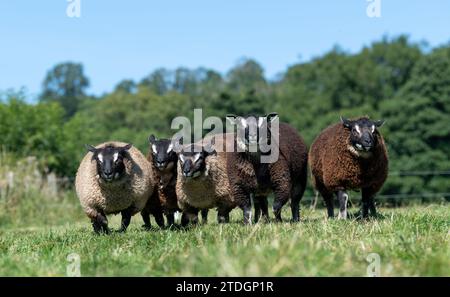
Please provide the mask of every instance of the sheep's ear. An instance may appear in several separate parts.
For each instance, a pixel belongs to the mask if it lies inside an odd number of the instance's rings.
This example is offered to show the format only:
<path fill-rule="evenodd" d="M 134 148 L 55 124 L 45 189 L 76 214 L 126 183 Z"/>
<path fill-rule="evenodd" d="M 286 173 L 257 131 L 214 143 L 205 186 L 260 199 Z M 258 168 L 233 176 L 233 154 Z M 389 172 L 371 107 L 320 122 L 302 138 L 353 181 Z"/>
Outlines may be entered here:
<path fill-rule="evenodd" d="M 270 122 L 271 122 L 277 118 L 278 118 L 278 114 L 276 112 L 272 112 L 266 115 L 267 119 L 268 124 Z"/>
<path fill-rule="evenodd" d="M 386 120 L 376 120 L 375 122 L 374 120 L 374 125 L 378 128 L 379 128 L 384 125 L 385 121 Z"/>
<path fill-rule="evenodd" d="M 217 155 L 217 153 L 215 149 L 214 150 L 215 140 L 215 136 L 211 138 L 210 144 L 209 142 L 206 146 L 205 145 L 203 149 L 206 153 L 206 155 Z"/>
<path fill-rule="evenodd" d="M 227 122 L 228 120 L 231 124 L 235 125 L 237 123 L 236 119 L 237 121 L 237 116 L 233 114 L 230 114 L 226 115 Z"/>
<path fill-rule="evenodd" d="M 211 146 L 207 147 L 206 148 L 205 146 L 204 151 L 206 155 L 206 156 L 215 155 L 213 156 L 217 155 L 217 153 L 215 149 Z"/>
<path fill-rule="evenodd" d="M 97 149 L 93 146 L 89 144 L 85 144 L 85 147 L 89 152 L 96 153 Z"/>
<path fill-rule="evenodd" d="M 157 139 L 156 138 L 153 134 L 151 134 L 148 139 L 148 140 L 150 144 L 154 144 Z"/>
<path fill-rule="evenodd" d="M 121 151 L 119 152 L 123 153 L 129 150 L 132 146 L 132 144 L 128 144 L 118 150 Z"/>
<path fill-rule="evenodd" d="M 353 127 L 352 126 L 352 122 L 351 121 L 347 119 L 342 116 L 340 116 L 340 119 L 344 127 L 349 128 Z"/>

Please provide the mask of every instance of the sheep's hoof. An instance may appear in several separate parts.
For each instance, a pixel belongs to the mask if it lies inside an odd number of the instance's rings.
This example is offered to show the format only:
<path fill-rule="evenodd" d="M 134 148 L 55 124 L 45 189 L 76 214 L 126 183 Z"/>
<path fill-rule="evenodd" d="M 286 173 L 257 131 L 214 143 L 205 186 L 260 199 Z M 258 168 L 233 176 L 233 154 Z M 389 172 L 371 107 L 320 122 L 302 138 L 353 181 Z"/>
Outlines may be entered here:
<path fill-rule="evenodd" d="M 109 235 L 111 233 L 110 229 L 106 227 L 104 230 L 103 228 L 99 230 L 94 230 L 94 234 L 99 235 Z"/>

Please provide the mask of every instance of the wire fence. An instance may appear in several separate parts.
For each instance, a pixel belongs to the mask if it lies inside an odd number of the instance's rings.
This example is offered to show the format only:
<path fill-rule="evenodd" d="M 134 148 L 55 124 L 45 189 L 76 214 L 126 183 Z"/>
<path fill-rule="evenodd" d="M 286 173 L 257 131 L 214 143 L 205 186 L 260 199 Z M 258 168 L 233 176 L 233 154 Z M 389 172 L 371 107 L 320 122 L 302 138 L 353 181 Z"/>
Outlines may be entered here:
<path fill-rule="evenodd" d="M 437 199 L 442 198 L 446 200 L 450 197 L 450 192 L 440 192 L 436 193 L 430 192 L 421 192 L 419 193 L 402 193 L 380 194 L 375 197 L 378 200 L 388 200 L 393 201 L 393 200 L 416 199 L 414 198 L 423 199 Z M 56 193 L 60 190 L 71 188 L 75 180 L 75 176 L 69 177 L 57 177 L 55 174 L 51 173 L 50 174 L 41 176 L 41 185 L 46 187 L 52 190 L 52 192 Z M 398 176 L 402 177 L 411 176 L 450 176 L 450 170 L 425 170 L 423 171 L 395 171 L 389 172 L 389 176 Z M 12 172 L 7 172 L 4 177 L 4 182 L 0 183 L 0 189 L 7 187 L 9 188 L 13 188 L 15 183 L 19 177 Z M 301 202 L 309 202 L 313 205 L 317 204 L 318 196 L 317 192 L 315 196 L 304 196 Z"/>
<path fill-rule="evenodd" d="M 393 172 L 389 172 L 389 176 L 443 176 L 450 175 L 450 171 L 397 171 Z"/>

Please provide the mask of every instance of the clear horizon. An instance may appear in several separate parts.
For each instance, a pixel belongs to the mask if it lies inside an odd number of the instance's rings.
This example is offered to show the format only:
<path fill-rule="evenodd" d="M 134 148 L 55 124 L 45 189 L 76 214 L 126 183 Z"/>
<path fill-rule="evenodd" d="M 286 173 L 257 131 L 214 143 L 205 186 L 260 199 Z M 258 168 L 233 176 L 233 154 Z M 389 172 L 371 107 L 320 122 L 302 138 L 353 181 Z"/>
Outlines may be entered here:
<path fill-rule="evenodd" d="M 41 84 L 48 70 L 58 63 L 69 61 L 83 63 L 86 76 L 90 79 L 89 94 L 98 95 L 111 91 L 117 83 L 123 79 L 138 81 L 158 68 L 174 69 L 178 67 L 196 68 L 201 67 L 211 68 L 224 74 L 243 57 L 255 59 L 265 70 L 266 77 L 271 80 L 295 63 L 308 61 L 327 52 L 337 45 L 347 52 L 355 53 L 365 46 L 386 36 L 391 38 L 405 33 L 414 42 L 426 41 L 431 48 L 450 42 L 450 1 L 434 0 L 427 3 L 408 0 L 389 1 L 381 0 L 381 18 L 369 18 L 366 13 L 367 6 L 371 4 L 365 0 L 351 0 L 344 3 L 333 3 L 322 0 L 306 3 L 295 1 L 276 2 L 250 0 L 243 3 L 232 1 L 212 3 L 204 0 L 189 3 L 173 0 L 162 3 L 142 0 L 119 3 L 103 0 L 93 1 L 81 0 L 81 18 L 71 18 L 66 15 L 67 0 L 31 2 L 20 0 L 0 4 L 0 32 L 2 39 L 0 66 L 0 91 L 25 87 L 30 98 L 35 98 L 41 90 Z"/>

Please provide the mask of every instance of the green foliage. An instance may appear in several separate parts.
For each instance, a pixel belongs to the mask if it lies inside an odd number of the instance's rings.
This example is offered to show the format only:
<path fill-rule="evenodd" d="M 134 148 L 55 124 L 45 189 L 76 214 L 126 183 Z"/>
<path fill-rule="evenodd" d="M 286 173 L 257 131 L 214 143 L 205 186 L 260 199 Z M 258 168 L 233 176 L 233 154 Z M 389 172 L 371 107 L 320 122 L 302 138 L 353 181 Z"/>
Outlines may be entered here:
<path fill-rule="evenodd" d="M 86 97 L 85 90 L 89 85 L 89 81 L 85 76 L 83 72 L 83 66 L 80 64 L 68 62 L 66 63 L 62 63 L 57 65 L 48 72 L 43 83 L 43 90 L 40 96 L 40 101 L 45 102 L 59 102 L 66 112 L 66 117 L 71 117 L 78 109 L 80 102 Z"/>
<path fill-rule="evenodd" d="M 23 94 L 5 94 L 0 105 L 0 134 L 2 138 L 2 148 L 21 157 L 35 155 L 45 166 L 63 176 L 73 177 L 80 160 L 85 153 L 84 143 L 95 144 L 113 139 L 130 142 L 145 152 L 148 148 L 147 137 L 152 133 L 160 137 L 168 137 L 177 131 L 169 128 L 172 121 L 176 116 L 185 116 L 192 119 L 194 108 L 203 108 L 203 118 L 210 116 L 218 116 L 224 119 L 226 114 L 260 114 L 277 111 L 282 119 L 298 129 L 308 144 L 327 126 L 338 121 L 340 114 L 349 118 L 365 115 L 375 119 L 385 119 L 386 123 L 381 129 L 388 146 L 391 172 L 408 171 L 450 171 L 450 49 L 449 45 L 425 53 L 419 44 L 412 43 L 404 36 L 394 38 L 384 38 L 362 49 L 359 53 L 349 54 L 337 47 L 310 62 L 296 64 L 288 68 L 285 74 L 277 81 L 266 81 L 263 68 L 254 60 L 243 59 L 225 75 L 210 69 L 200 68 L 194 69 L 180 68 L 173 70 L 159 68 L 137 83 L 131 80 L 122 80 L 113 91 L 97 99 L 87 97 L 85 91 L 88 84 L 81 65 L 70 63 L 57 65 L 47 74 L 40 103 L 36 105 L 25 103 Z M 450 192 L 449 176 L 414 176 L 392 175 L 382 190 L 382 194 Z M 313 195 L 312 190 L 308 189 L 308 195 Z"/>
<path fill-rule="evenodd" d="M 6 102 L 0 102 L 0 122 L 1 148 L 4 151 L 14 152 L 18 157 L 35 156 L 40 160 L 41 169 L 46 171 L 64 166 L 65 155 L 60 145 L 63 141 L 63 135 L 62 131 L 64 111 L 57 103 L 41 103 L 34 105 L 27 104 L 21 96 L 21 94 L 9 94 Z"/>

